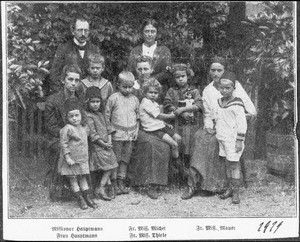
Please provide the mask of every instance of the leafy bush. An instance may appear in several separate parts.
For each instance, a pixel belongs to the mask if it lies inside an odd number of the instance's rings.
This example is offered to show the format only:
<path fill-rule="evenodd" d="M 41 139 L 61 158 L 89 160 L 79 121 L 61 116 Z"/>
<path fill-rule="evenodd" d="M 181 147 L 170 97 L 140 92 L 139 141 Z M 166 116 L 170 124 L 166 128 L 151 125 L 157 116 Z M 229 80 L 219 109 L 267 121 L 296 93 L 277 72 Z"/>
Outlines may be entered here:
<path fill-rule="evenodd" d="M 47 82 L 47 72 L 50 68 L 58 45 L 71 38 L 70 26 L 71 20 L 80 15 L 89 20 L 91 29 L 90 40 L 102 49 L 106 58 L 106 68 L 103 75 L 113 81 L 121 70 L 126 68 L 128 56 L 131 49 L 142 42 L 141 29 L 141 24 L 143 20 L 150 17 L 158 20 L 161 24 L 158 33 L 158 41 L 170 48 L 175 62 L 190 62 L 195 69 L 204 68 L 205 56 L 203 49 L 203 31 L 208 27 L 213 31 L 218 31 L 218 26 L 225 22 L 228 9 L 227 4 L 222 2 L 207 2 L 205 3 L 75 3 L 7 3 L 8 23 L 8 50 L 10 74 L 8 78 L 11 94 L 16 93 L 19 98 L 24 94 L 34 99 L 39 96 L 37 91 L 41 85 L 40 81 Z M 12 99 L 16 98 L 10 95 Z"/>
<path fill-rule="evenodd" d="M 259 89 L 267 93 L 264 98 L 269 103 L 265 103 L 260 100 L 264 110 L 259 110 L 259 112 L 268 112 L 264 116 L 265 122 L 271 124 L 271 129 L 283 133 L 291 133 L 294 125 L 293 117 L 294 113 L 294 88 L 295 84 L 294 77 L 294 52 L 295 52 L 293 31 L 294 25 L 293 18 L 294 20 L 293 12 L 294 4 L 291 2 L 263 2 L 264 10 L 255 16 L 250 16 L 242 22 L 242 26 L 241 30 L 245 36 L 242 40 L 236 39 L 235 36 L 230 36 L 228 30 L 222 38 L 217 39 L 223 42 L 221 50 L 223 51 L 222 55 L 227 57 L 229 61 L 229 68 L 237 74 L 238 80 L 242 81 L 243 86 L 251 92 L 255 92 Z"/>
<path fill-rule="evenodd" d="M 248 55 L 248 59 L 252 61 L 252 65 L 248 65 L 247 75 L 257 76 L 261 74 L 261 78 L 255 79 L 263 83 L 270 91 L 269 98 L 271 105 L 270 114 L 273 126 L 271 130 L 283 133 L 292 133 L 294 125 L 294 104 L 293 106 L 294 98 L 294 41 L 293 30 L 294 26 L 293 17 L 293 2 L 265 2 L 266 11 L 253 18 L 249 18 L 250 22 L 246 23 L 251 26 L 253 33 L 255 44 L 251 45 Z M 258 86 L 262 83 L 254 83 Z M 267 74 L 262 76 L 263 72 Z"/>
<path fill-rule="evenodd" d="M 19 25 L 15 25 L 9 20 L 7 27 L 8 37 L 8 60 L 7 64 L 8 68 L 7 72 L 8 74 L 8 79 L 9 103 L 19 99 L 24 109 L 26 106 L 25 98 L 43 97 L 42 82 L 44 78 L 49 72 L 47 68 L 49 61 L 42 57 L 40 41 L 32 35 L 29 28 L 23 27 L 27 24 L 28 25 L 32 21 L 23 14 L 20 7 L 11 5 L 8 5 L 8 13 L 9 19 L 13 18 Z"/>
<path fill-rule="evenodd" d="M 196 2 L 124 3 L 7 3 L 7 10 L 8 24 L 7 28 L 8 42 L 8 76 L 10 100 L 20 99 L 25 107 L 26 103 L 21 97 L 37 100 L 42 95 L 40 86 L 45 87 L 49 78 L 47 73 L 51 66 L 58 45 L 71 38 L 70 26 L 71 20 L 80 15 L 89 20 L 91 29 L 90 40 L 102 49 L 106 58 L 106 68 L 103 76 L 114 82 L 119 72 L 127 66 L 128 55 L 133 47 L 142 43 L 141 26 L 143 20 L 150 17 L 158 20 L 161 25 L 158 31 L 158 41 L 171 50 L 173 62 L 189 62 L 195 73 L 195 82 L 202 87 L 206 85 L 206 73 L 209 58 L 218 54 L 227 57 L 230 63 L 229 68 L 237 74 L 238 78 L 247 89 L 255 90 L 263 85 L 269 89 L 269 100 L 272 107 L 286 96 L 285 90 L 294 85 L 294 59 L 292 2 L 264 2 L 266 10 L 254 17 L 250 17 L 243 22 L 242 28 L 235 31 L 239 31 L 247 37 L 240 39 L 231 34 L 228 24 L 229 4 L 225 2 Z M 285 105 L 285 107 L 293 107 L 293 105 Z"/>

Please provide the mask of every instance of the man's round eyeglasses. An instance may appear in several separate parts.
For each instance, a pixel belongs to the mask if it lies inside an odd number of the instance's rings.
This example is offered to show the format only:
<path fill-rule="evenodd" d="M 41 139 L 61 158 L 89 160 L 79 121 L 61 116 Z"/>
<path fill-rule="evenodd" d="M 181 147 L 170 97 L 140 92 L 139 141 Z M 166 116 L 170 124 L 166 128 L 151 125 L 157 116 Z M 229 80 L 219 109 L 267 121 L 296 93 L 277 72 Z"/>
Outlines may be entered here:
<path fill-rule="evenodd" d="M 91 31 L 88 29 L 76 29 L 76 32 L 79 34 L 85 32 L 85 33 L 89 33 Z"/>

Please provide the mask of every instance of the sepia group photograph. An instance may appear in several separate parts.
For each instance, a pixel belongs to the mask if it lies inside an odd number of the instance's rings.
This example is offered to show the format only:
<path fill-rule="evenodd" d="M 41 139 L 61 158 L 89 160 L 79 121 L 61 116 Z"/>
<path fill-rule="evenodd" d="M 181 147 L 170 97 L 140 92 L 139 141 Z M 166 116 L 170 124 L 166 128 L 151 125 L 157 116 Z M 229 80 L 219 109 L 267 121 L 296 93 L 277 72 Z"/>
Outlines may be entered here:
<path fill-rule="evenodd" d="M 39 2 L 3 1 L 1 5 L 2 57 L 2 185 L 3 239 L 17 241 L 117 241 L 258 239 L 262 240 L 283 239 L 299 240 L 299 180 L 298 147 L 297 27 L 298 5 L 296 1 L 98 1 L 51 1 Z"/>

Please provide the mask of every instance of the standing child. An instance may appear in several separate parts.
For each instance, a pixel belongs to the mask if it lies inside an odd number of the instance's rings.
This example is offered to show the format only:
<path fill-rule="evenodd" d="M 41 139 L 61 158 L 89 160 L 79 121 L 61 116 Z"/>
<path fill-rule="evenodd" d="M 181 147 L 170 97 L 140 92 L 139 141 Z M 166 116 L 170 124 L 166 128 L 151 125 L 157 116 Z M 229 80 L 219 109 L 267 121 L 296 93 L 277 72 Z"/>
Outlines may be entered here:
<path fill-rule="evenodd" d="M 192 144 L 192 140 L 193 136 L 200 127 L 200 112 L 203 108 L 202 100 L 198 89 L 194 88 L 189 85 L 188 81 L 193 73 L 189 66 L 185 64 L 175 64 L 172 68 L 172 72 L 175 79 L 175 85 L 168 90 L 164 100 L 164 112 L 169 113 L 173 112 L 176 116 L 175 125 L 175 130 L 182 138 L 182 150 L 181 152 L 184 164 L 187 168 L 189 165 L 190 153 L 190 149 Z M 186 99 L 188 94 L 191 94 L 194 101 L 191 106 L 187 106 L 181 107 L 180 103 Z M 194 116 L 194 120 L 189 118 L 189 112 L 193 112 Z M 181 170 L 183 169 L 181 166 Z"/>
<path fill-rule="evenodd" d="M 114 170 L 112 177 L 112 182 L 117 195 L 120 194 L 125 194 L 129 193 L 129 189 L 125 185 L 124 181 L 127 175 L 127 167 L 130 161 L 133 145 L 133 141 L 137 139 L 139 124 L 138 120 L 139 118 L 139 101 L 137 97 L 133 95 L 134 76 L 131 72 L 123 71 L 118 76 L 119 91 L 109 97 L 105 110 L 105 116 L 109 131 L 112 135 L 113 150 L 117 158 L 119 164 L 118 171 Z"/>
<path fill-rule="evenodd" d="M 83 126 L 83 114 L 80 107 L 78 100 L 74 98 L 66 99 L 64 106 L 66 113 L 67 124 L 60 130 L 60 141 L 61 147 L 60 158 L 58 164 L 58 172 L 62 175 L 67 176 L 70 182 L 71 188 L 77 199 L 81 209 L 87 209 L 89 206 L 93 208 L 97 208 L 97 204 L 90 198 L 89 191 L 89 187 L 85 176 L 89 174 L 88 139 L 89 130 L 87 126 Z"/>
<path fill-rule="evenodd" d="M 108 97 L 114 92 L 113 89 L 112 84 L 106 79 L 101 76 L 102 72 L 104 71 L 105 65 L 105 61 L 104 57 L 99 54 L 91 54 L 88 59 L 89 59 L 88 75 L 85 79 L 81 80 L 84 91 L 89 87 L 94 86 L 98 87 L 101 91 L 101 100 L 104 106 L 105 107 Z"/>
<path fill-rule="evenodd" d="M 108 97 L 114 92 L 113 89 L 112 84 L 106 79 L 102 77 L 102 74 L 104 70 L 105 66 L 105 60 L 103 56 L 97 53 L 93 53 L 88 56 L 88 75 L 85 79 L 81 80 L 81 86 L 86 93 L 87 88 L 94 86 L 98 87 L 100 89 L 101 95 L 101 102 L 103 107 L 105 107 Z M 91 170 L 89 183 L 90 181 L 92 190 L 94 188 L 94 184 L 100 183 L 101 178 L 101 174 L 98 170 L 93 171 Z"/>
<path fill-rule="evenodd" d="M 100 196 L 103 200 L 110 200 L 115 198 L 115 194 L 114 190 L 111 185 L 110 177 L 113 170 L 118 167 L 117 159 L 112 149 L 111 135 L 107 130 L 106 122 L 104 116 L 101 112 L 103 111 L 103 107 L 101 97 L 101 90 L 97 87 L 94 86 L 87 88 L 86 92 L 87 114 L 87 122 L 91 132 L 90 137 L 91 142 L 90 147 L 90 171 L 96 171 L 100 170 L 104 171 L 100 182 L 98 182 L 94 191 L 96 197 Z M 111 194 L 107 195 L 105 191 L 105 185 L 107 185 L 110 189 Z"/>
<path fill-rule="evenodd" d="M 220 195 L 221 200 L 232 197 L 232 204 L 240 204 L 239 194 L 240 178 L 240 158 L 244 149 L 244 142 L 247 129 L 247 124 L 244 104 L 241 98 L 233 96 L 233 92 L 235 89 L 235 83 L 236 79 L 234 73 L 230 72 L 225 72 L 220 79 L 219 90 L 223 97 L 218 100 L 218 105 L 215 116 L 216 118 L 216 137 L 219 143 L 219 156 L 226 158 L 226 174 L 228 182 L 228 188 L 224 194 Z"/>
<path fill-rule="evenodd" d="M 140 105 L 140 116 L 141 128 L 145 131 L 149 133 L 158 137 L 171 146 L 172 152 L 172 156 L 177 160 L 179 156 L 178 145 L 182 138 L 171 128 L 169 124 L 166 124 L 163 120 L 175 119 L 174 113 L 168 114 L 161 113 L 160 108 L 158 103 L 156 102 L 161 92 L 162 87 L 160 83 L 154 78 L 150 78 L 144 83 L 142 88 L 144 96 Z M 158 197 L 157 191 L 157 187 L 155 184 L 151 184 L 151 185 L 147 191 L 149 197 L 155 199 Z"/>

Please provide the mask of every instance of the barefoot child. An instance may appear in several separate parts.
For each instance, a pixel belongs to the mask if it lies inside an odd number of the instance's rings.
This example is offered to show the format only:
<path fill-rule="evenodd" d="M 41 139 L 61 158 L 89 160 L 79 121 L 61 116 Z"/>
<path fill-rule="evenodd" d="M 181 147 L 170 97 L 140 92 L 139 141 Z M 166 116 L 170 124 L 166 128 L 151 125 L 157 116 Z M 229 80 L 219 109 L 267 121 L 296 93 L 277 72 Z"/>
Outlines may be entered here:
<path fill-rule="evenodd" d="M 171 125 L 165 123 L 163 120 L 174 119 L 175 117 L 174 113 L 168 114 L 161 113 L 159 105 L 157 101 L 162 88 L 161 84 L 154 78 L 150 78 L 143 84 L 142 88 L 144 97 L 140 105 L 140 116 L 141 128 L 145 131 L 149 133 L 158 137 L 171 146 L 172 151 L 172 155 L 174 159 L 178 159 L 179 155 L 178 146 L 178 142 L 180 142 L 181 138 L 171 127 Z M 156 191 L 157 189 L 156 185 L 152 184 L 147 191 L 150 198 L 156 199 L 158 195 Z"/>
<path fill-rule="evenodd" d="M 241 98 L 233 96 L 233 92 L 235 89 L 235 83 L 236 79 L 234 73 L 230 72 L 225 72 L 220 79 L 219 90 L 223 97 L 218 100 L 218 106 L 216 112 L 216 137 L 219 143 L 219 155 L 222 157 L 226 157 L 226 174 L 229 186 L 225 193 L 219 196 L 222 199 L 232 197 L 232 204 L 240 204 L 239 194 L 240 178 L 240 158 L 244 149 L 244 142 L 247 129 L 247 124 L 244 104 Z"/>
<path fill-rule="evenodd" d="M 137 138 L 139 126 L 139 101 L 137 97 L 133 95 L 134 76 L 131 72 L 123 71 L 118 76 L 119 91 L 110 96 L 107 102 L 105 110 L 105 116 L 109 131 L 112 135 L 113 150 L 117 158 L 118 164 L 119 164 L 118 171 L 114 170 L 112 177 L 112 182 L 117 195 L 120 194 L 125 194 L 129 193 L 129 189 L 125 185 L 124 181 L 127 175 L 127 167 L 130 161 L 133 145 L 133 143 Z"/>
<path fill-rule="evenodd" d="M 87 126 L 83 126 L 83 114 L 81 110 L 79 102 L 76 98 L 69 98 L 64 102 L 64 107 L 66 114 L 67 123 L 60 131 L 60 141 L 61 149 L 60 158 L 58 164 L 58 171 L 61 175 L 65 176 L 69 179 L 72 191 L 76 197 L 78 201 L 79 207 L 82 209 L 87 209 L 89 206 L 93 208 L 97 208 L 97 204 L 90 198 L 89 192 L 89 188 L 86 177 L 89 173 L 88 150 L 88 140 L 89 130 Z"/>
<path fill-rule="evenodd" d="M 86 101 L 87 123 L 89 127 L 91 132 L 90 137 L 91 142 L 90 147 L 90 171 L 96 171 L 100 170 L 104 171 L 101 179 L 96 186 L 94 193 L 96 197 L 100 197 L 105 200 L 110 200 L 116 197 L 111 185 L 110 177 L 113 170 L 118 167 L 117 159 L 112 149 L 111 134 L 108 133 L 105 119 L 103 113 L 102 115 L 103 108 L 100 88 L 93 86 L 88 88 L 87 88 L 85 97 Z M 107 195 L 105 191 L 105 185 L 107 185 L 110 189 L 111 194 Z"/>

